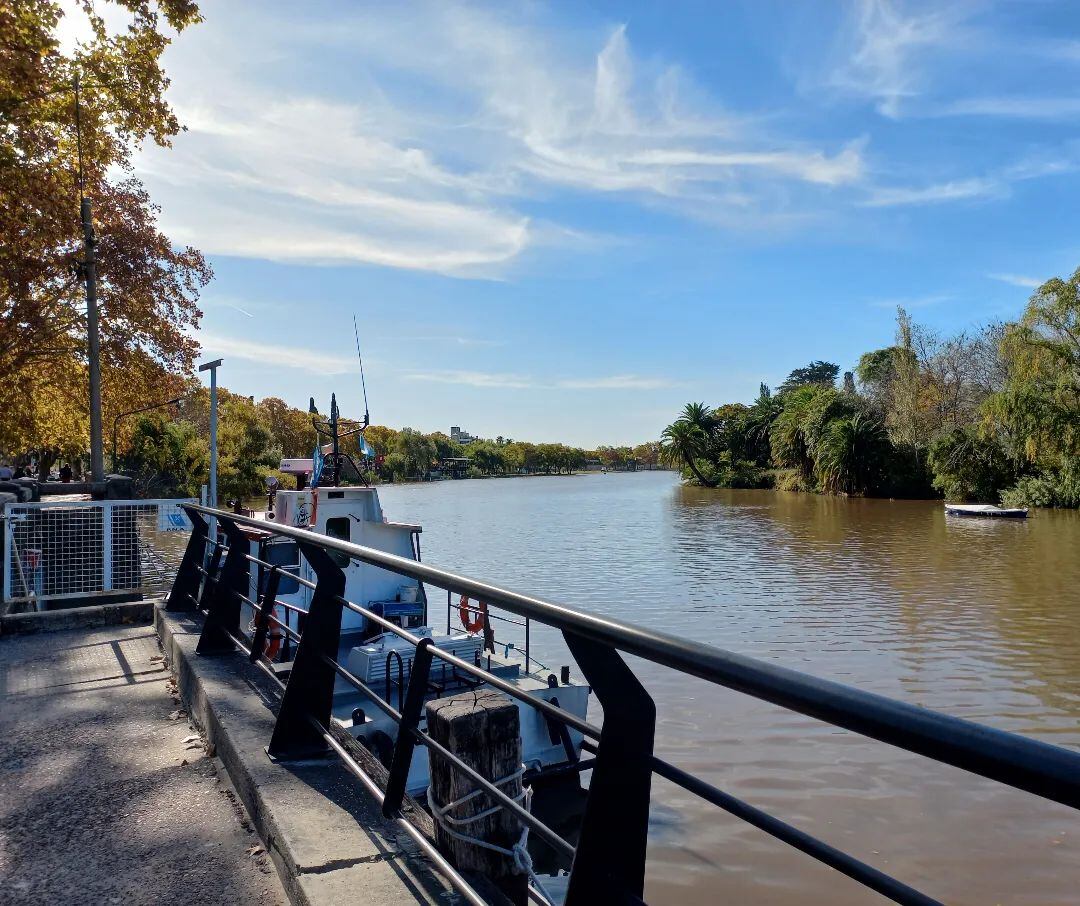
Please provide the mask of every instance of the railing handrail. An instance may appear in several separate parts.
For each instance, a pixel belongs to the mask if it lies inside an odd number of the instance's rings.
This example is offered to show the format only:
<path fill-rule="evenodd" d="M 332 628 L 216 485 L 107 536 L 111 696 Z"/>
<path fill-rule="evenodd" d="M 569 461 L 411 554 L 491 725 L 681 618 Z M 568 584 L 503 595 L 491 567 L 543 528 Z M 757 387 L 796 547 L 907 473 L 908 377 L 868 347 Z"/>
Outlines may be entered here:
<path fill-rule="evenodd" d="M 589 614 L 410 559 L 302 529 L 196 505 L 191 508 L 211 516 L 222 516 L 243 525 L 349 556 L 360 561 L 485 601 L 526 617 L 699 678 L 880 741 L 940 761 L 1075 808 L 1080 808 L 1080 752 L 985 726 L 708 645 L 614 619 Z"/>

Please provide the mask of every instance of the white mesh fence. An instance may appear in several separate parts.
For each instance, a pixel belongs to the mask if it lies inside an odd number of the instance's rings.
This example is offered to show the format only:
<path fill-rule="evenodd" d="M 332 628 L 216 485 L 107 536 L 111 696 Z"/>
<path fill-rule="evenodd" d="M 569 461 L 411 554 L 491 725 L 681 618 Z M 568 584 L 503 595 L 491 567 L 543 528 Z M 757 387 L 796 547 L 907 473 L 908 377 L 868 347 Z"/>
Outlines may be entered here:
<path fill-rule="evenodd" d="M 38 503 L 7 504 L 3 512 L 3 599 L 7 602 L 32 601 L 99 595 L 164 593 L 171 586 L 187 542 L 191 524 L 179 505 L 197 500 L 162 500 L 112 501 L 45 501 Z"/>

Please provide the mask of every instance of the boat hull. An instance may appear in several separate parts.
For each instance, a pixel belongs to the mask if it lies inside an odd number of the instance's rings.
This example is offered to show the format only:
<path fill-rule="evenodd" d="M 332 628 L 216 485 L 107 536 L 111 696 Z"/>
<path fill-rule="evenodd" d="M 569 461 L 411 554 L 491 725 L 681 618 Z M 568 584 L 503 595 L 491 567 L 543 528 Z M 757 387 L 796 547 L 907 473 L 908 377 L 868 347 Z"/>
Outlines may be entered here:
<path fill-rule="evenodd" d="M 1024 508 L 1004 508 L 976 505 L 951 505 L 945 504 L 945 510 L 947 515 L 965 518 L 1023 519 L 1028 518 L 1028 510 Z"/>

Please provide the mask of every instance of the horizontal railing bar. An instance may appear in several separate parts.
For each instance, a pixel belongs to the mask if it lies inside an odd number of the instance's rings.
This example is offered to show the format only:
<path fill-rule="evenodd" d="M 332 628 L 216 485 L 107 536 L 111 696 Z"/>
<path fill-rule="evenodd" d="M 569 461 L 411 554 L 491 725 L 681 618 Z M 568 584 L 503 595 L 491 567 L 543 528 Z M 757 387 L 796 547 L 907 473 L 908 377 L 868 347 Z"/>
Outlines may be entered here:
<path fill-rule="evenodd" d="M 473 906 L 488 906 L 486 902 L 451 865 L 419 829 L 415 828 L 407 819 L 399 815 L 394 819 L 409 835 L 447 878 L 458 892 Z M 341 759 L 348 770 L 361 781 L 367 790 L 381 807 L 385 797 L 380 787 L 356 762 L 343 746 L 312 717 L 311 722 L 325 741 Z"/>
<path fill-rule="evenodd" d="M 470 613 L 487 616 L 489 619 L 512 624 L 518 626 L 524 626 L 526 622 L 516 620 L 475 607 L 468 605 L 462 605 L 458 604 L 458 609 L 464 609 Z"/>
<path fill-rule="evenodd" d="M 248 561 L 264 567 L 268 569 L 275 569 L 284 574 L 288 574 L 288 570 L 295 569 L 299 569 L 300 563 L 292 564 L 273 564 L 258 558 L 249 553 L 244 555 Z"/>
<path fill-rule="evenodd" d="M 943 906 L 940 902 L 918 891 L 848 854 L 804 832 L 664 761 L 653 755 L 652 770 L 682 788 L 715 805 L 773 837 L 803 852 L 890 899 L 906 906 Z"/>
<path fill-rule="evenodd" d="M 334 659 L 324 654 L 321 659 L 351 685 L 372 699 L 374 703 L 396 723 L 400 724 L 402 714 L 371 689 L 368 685 L 353 674 Z"/>
<path fill-rule="evenodd" d="M 445 759 L 456 769 L 467 776 L 490 796 L 522 821 L 552 846 L 572 858 L 576 852 L 574 846 L 560 836 L 504 792 L 427 734 L 417 729 L 408 730 L 417 741 Z"/>
<path fill-rule="evenodd" d="M 283 690 L 286 684 L 278 677 L 263 654 L 259 654 L 255 661 L 250 661 L 264 671 Z M 245 643 L 246 640 L 239 638 L 229 630 L 222 627 L 222 630 L 244 654 L 250 657 L 251 651 L 250 646 Z"/>
<path fill-rule="evenodd" d="M 301 529 L 269 523 L 196 505 L 194 510 L 278 534 L 486 602 L 568 632 L 857 733 L 1076 808 L 1080 808 L 1080 754 L 1053 745 L 959 719 L 690 640 L 627 623 L 582 612 L 450 572 L 420 562 Z"/>
<path fill-rule="evenodd" d="M 288 625 L 276 617 L 272 614 L 267 614 L 267 619 L 271 621 L 279 627 L 284 630 L 287 635 L 292 639 L 297 642 L 301 640 L 300 634 L 291 629 Z"/>

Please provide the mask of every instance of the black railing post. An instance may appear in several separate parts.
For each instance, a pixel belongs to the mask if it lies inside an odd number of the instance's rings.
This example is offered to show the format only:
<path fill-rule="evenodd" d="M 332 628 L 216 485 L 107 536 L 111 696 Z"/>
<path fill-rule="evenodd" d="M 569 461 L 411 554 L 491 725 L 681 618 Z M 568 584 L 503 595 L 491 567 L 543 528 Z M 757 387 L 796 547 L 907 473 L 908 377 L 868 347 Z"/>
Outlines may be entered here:
<path fill-rule="evenodd" d="M 397 734 L 382 807 L 384 816 L 388 818 L 394 817 L 400 808 L 406 791 L 407 779 L 416 742 L 414 732 L 418 728 L 428 684 L 432 655 L 430 651 L 434 641 L 427 636 L 418 643 L 411 668 L 407 691 Z"/>
<path fill-rule="evenodd" d="M 218 520 L 223 525 L 228 541 L 228 550 L 223 567 L 210 593 L 209 604 L 201 636 L 196 649 L 196 654 L 207 655 L 229 653 L 237 649 L 232 636 L 238 636 L 240 629 L 241 601 L 238 595 L 246 592 L 249 585 L 249 564 L 246 558 L 250 544 L 243 532 L 233 521 L 219 515 Z"/>
<path fill-rule="evenodd" d="M 652 699 L 615 649 L 564 631 L 567 644 L 604 710 L 604 720 L 565 902 L 566 906 L 623 901 L 627 895 L 640 899 L 643 895 L 651 788 L 655 709 Z"/>
<path fill-rule="evenodd" d="M 280 760 L 298 759 L 324 754 L 328 747 L 311 719 L 325 730 L 330 726 L 336 672 L 331 665 L 338 655 L 342 610 L 341 598 L 345 589 L 345 575 L 326 551 L 315 545 L 300 543 L 300 552 L 316 573 L 317 581 L 270 743 L 266 751 L 273 758 Z"/>
<path fill-rule="evenodd" d="M 208 534 L 208 523 L 198 512 L 189 506 L 182 506 L 192 524 L 192 531 L 174 582 L 167 599 L 166 610 L 173 612 L 191 612 L 197 610 L 197 603 Z"/>
<path fill-rule="evenodd" d="M 210 556 L 207 562 L 203 584 L 199 596 L 197 609 L 206 610 L 213 599 L 218 580 L 220 579 L 221 569 L 222 547 L 218 536 L 220 532 L 216 529 L 214 538 L 209 540 L 214 541 Z"/>
<path fill-rule="evenodd" d="M 267 576 L 266 583 L 261 600 L 261 606 L 258 614 L 255 619 L 255 627 L 249 659 L 252 663 L 256 662 L 264 650 L 271 622 L 270 618 L 277 598 L 280 581 L 280 570 L 278 566 L 273 566 Z"/>

